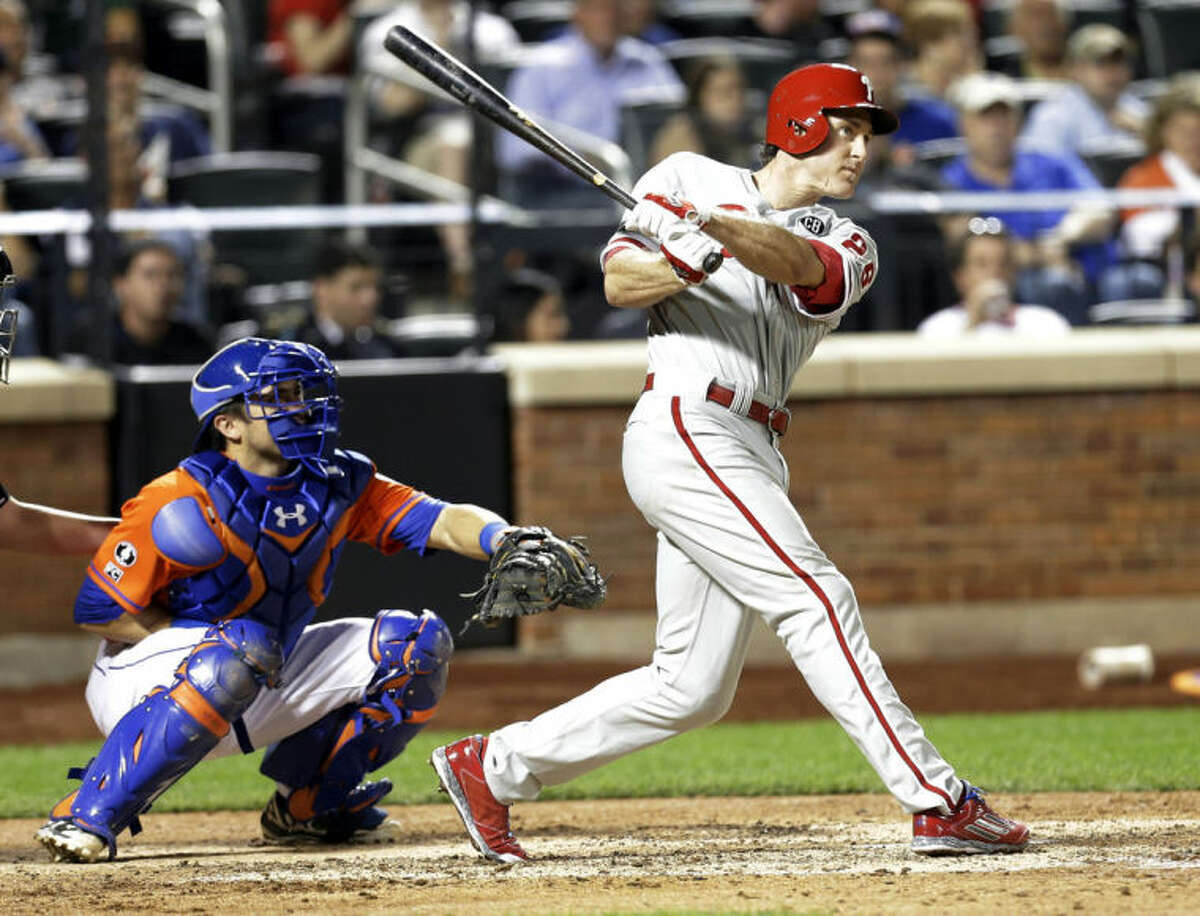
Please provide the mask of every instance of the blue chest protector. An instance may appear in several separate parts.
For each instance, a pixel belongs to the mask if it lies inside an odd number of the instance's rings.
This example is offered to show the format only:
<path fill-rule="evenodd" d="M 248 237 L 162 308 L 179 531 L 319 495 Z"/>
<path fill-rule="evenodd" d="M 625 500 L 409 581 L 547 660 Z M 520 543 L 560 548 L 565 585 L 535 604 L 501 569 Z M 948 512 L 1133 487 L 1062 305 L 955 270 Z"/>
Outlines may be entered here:
<path fill-rule="evenodd" d="M 297 483 L 281 493 L 264 495 L 254 488 L 235 462 L 216 452 L 202 452 L 185 459 L 180 467 L 207 490 L 220 521 L 245 547 L 229 551 L 222 562 L 202 572 L 175 581 L 168 587 L 168 606 L 178 620 L 209 624 L 236 615 L 258 622 L 274 635 L 286 656 L 315 614 L 315 607 L 327 592 L 346 541 L 331 542 L 337 525 L 367 487 L 374 473 L 371 461 L 358 453 L 336 450 L 331 464 L 342 473 L 323 479 L 301 467 Z M 160 513 L 153 530 L 156 546 L 168 557 L 198 566 L 196 559 L 214 551 L 215 538 L 198 516 L 197 501 L 186 498 L 171 504 L 179 518 Z M 225 552 L 215 543 L 216 557 Z"/>

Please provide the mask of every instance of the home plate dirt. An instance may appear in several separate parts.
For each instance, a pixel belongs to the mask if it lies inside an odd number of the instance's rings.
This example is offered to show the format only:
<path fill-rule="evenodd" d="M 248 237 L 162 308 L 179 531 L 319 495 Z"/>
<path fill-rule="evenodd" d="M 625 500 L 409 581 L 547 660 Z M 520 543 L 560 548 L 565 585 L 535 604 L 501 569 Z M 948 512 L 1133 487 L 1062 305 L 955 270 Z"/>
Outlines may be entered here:
<path fill-rule="evenodd" d="M 1029 821 L 1035 841 L 1020 855 L 934 859 L 917 858 L 908 851 L 909 823 L 886 795 L 526 803 L 515 811 L 514 828 L 535 861 L 504 869 L 485 864 L 469 847 L 448 804 L 392 808 L 411 839 L 387 846 L 277 848 L 256 844 L 257 815 L 251 812 L 147 815 L 145 834 L 123 841 L 119 860 L 88 866 L 52 864 L 31 840 L 37 820 L 0 820 L 0 906 L 6 914 L 110 911 L 283 913 L 294 912 L 578 913 L 659 910 L 842 912 L 851 913 L 1009 912 L 1062 913 L 1195 912 L 1200 895 L 1200 793 L 1017 794 L 994 799 L 1001 810 Z"/>

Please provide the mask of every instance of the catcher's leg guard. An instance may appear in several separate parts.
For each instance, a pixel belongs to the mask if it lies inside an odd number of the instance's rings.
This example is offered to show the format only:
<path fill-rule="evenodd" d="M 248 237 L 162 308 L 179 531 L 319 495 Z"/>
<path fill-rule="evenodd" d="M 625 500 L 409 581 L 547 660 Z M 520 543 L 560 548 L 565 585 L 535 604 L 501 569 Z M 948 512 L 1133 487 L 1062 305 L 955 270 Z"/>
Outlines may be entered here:
<path fill-rule="evenodd" d="M 237 620 L 211 628 L 178 668 L 172 685 L 156 689 L 118 721 L 97 755 L 81 774 L 83 786 L 60 801 L 50 813 L 50 821 L 68 820 L 106 840 L 110 859 L 116 852 L 115 837 L 187 771 L 204 757 L 252 702 L 263 684 L 274 686 L 283 661 L 279 645 L 260 624 Z"/>
<path fill-rule="evenodd" d="M 366 811 L 386 792 L 353 793 L 363 777 L 395 758 L 433 715 L 445 688 L 454 643 L 444 621 L 428 610 L 419 617 L 403 610 L 380 611 L 370 634 L 369 649 L 378 666 L 374 678 L 364 692 L 364 702 L 335 710 L 310 726 L 270 747 L 264 756 L 260 772 L 293 790 L 287 799 L 286 815 L 300 823 L 324 816 L 332 827 L 331 813 L 353 814 Z M 338 839 L 326 829 L 326 839 Z"/>

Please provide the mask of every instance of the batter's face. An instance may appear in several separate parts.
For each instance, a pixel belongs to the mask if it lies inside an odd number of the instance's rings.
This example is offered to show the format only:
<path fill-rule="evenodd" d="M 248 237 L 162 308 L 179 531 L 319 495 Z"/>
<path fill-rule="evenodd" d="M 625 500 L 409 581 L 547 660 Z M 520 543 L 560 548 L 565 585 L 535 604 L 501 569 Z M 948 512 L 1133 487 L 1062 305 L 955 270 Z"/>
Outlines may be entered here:
<path fill-rule="evenodd" d="M 830 130 L 823 143 L 813 152 L 796 160 L 805 166 L 807 190 L 816 194 L 816 199 L 823 197 L 846 199 L 853 196 L 867 162 L 868 146 L 873 136 L 870 117 L 865 113 L 847 110 L 840 114 L 827 114 Z"/>

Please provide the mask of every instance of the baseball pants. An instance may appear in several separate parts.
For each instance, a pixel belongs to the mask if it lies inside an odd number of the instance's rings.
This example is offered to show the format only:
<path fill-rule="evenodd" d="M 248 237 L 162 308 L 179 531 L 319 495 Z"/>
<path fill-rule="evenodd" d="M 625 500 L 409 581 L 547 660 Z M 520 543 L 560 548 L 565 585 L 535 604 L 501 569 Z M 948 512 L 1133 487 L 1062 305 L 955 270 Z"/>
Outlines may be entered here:
<path fill-rule="evenodd" d="M 231 728 L 205 759 L 265 748 L 311 725 L 326 714 L 351 702 L 362 702 L 366 688 L 377 673 L 377 664 L 370 657 L 368 642 L 374 618 L 346 618 L 309 626 L 304 630 L 281 669 L 282 686 L 274 689 L 262 688 L 241 719 L 249 749 L 239 746 L 238 727 Z M 122 717 L 155 687 L 171 685 L 177 667 L 203 637 L 207 627 L 169 627 L 151 634 L 139 643 L 110 654 L 107 644 L 102 644 L 86 688 L 86 700 L 99 730 L 106 736 Z"/>
<path fill-rule="evenodd" d="M 650 665 L 611 678 L 593 689 L 526 722 L 515 723 L 491 734 L 484 766 L 488 784 L 501 803 L 534 798 L 543 786 L 560 784 L 616 758 L 721 718 L 730 707 L 742 669 L 754 616 L 761 616 L 782 641 L 813 693 L 843 727 L 902 806 L 910 812 L 954 807 L 962 784 L 897 695 L 865 634 L 852 586 L 818 547 L 787 495 L 788 468 L 765 427 L 695 395 L 657 385 L 642 395 L 626 427 L 623 451 L 624 480 L 635 504 L 658 533 L 656 645 Z"/>

